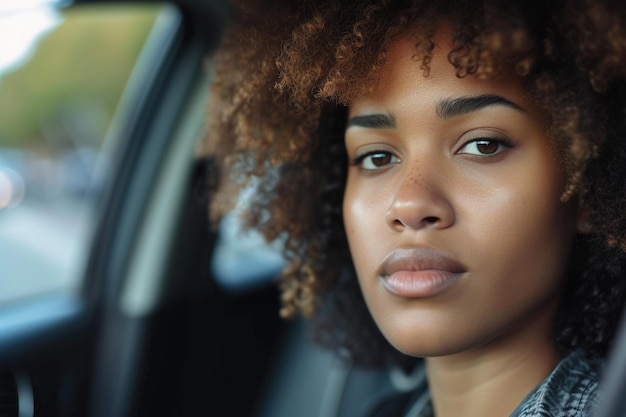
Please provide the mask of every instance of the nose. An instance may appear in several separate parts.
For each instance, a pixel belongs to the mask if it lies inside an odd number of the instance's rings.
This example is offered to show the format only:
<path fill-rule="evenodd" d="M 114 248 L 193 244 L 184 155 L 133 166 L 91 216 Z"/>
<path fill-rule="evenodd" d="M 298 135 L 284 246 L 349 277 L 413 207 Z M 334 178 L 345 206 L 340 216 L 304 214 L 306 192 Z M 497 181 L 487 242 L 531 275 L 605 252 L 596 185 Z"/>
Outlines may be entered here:
<path fill-rule="evenodd" d="M 446 195 L 446 178 L 441 174 L 434 176 L 418 172 L 412 172 L 400 178 L 397 188 L 386 214 L 388 225 L 395 231 L 429 229 L 444 229 L 450 227 L 455 222 L 455 214 L 450 200 Z"/>

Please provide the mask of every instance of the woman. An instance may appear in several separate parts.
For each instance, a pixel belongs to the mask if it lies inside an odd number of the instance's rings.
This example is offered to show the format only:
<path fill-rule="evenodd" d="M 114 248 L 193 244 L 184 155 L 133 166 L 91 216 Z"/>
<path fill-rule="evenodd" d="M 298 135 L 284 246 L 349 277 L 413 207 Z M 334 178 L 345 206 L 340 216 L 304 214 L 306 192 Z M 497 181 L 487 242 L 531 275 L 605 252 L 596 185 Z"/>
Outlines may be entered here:
<path fill-rule="evenodd" d="M 349 349 L 355 362 L 378 363 L 388 359 L 424 358 L 428 383 L 408 400 L 383 406 L 378 415 L 471 416 L 590 415 L 597 398 L 597 380 L 624 301 L 624 262 L 626 215 L 624 162 L 626 47 L 626 16 L 623 11 L 597 2 L 456 2 L 409 1 L 353 2 L 311 1 L 280 4 L 262 12 L 252 4 L 238 5 L 241 13 L 213 63 L 216 75 L 209 129 L 208 151 L 222 159 L 226 176 L 214 208 L 216 217 L 233 205 L 232 197 L 254 177 L 257 194 L 247 211 L 249 225 L 260 229 L 268 240 L 285 239 L 285 255 L 291 264 L 282 277 L 283 315 L 318 313 L 322 343 Z"/>

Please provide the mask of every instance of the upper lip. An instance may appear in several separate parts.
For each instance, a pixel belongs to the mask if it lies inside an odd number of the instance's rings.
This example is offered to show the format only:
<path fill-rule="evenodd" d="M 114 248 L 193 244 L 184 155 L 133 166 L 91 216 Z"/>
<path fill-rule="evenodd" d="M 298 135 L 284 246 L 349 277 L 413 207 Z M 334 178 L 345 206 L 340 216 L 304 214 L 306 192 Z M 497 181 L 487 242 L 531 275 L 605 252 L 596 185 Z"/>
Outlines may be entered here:
<path fill-rule="evenodd" d="M 460 273 L 465 272 L 466 268 L 459 262 L 442 252 L 436 249 L 424 247 L 416 248 L 403 248 L 395 249 L 386 256 L 380 268 L 379 275 L 385 277 L 400 271 L 416 271 L 435 270 L 444 271 L 452 273 Z"/>

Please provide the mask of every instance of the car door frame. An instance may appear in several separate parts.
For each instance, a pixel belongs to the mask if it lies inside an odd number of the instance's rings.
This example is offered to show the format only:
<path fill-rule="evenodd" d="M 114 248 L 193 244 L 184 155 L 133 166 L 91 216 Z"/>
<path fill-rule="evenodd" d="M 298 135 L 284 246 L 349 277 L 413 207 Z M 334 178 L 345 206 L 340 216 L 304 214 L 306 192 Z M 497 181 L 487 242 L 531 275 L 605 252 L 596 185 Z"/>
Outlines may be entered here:
<path fill-rule="evenodd" d="M 155 274 L 137 285 L 136 257 L 146 256 L 146 241 L 142 242 L 155 193 L 159 191 L 159 181 L 167 181 L 159 173 L 178 151 L 173 138 L 195 89 L 203 88 L 205 56 L 217 45 L 221 32 L 229 20 L 230 10 L 226 2 L 214 0 L 205 1 L 181 0 L 163 6 L 170 11 L 162 13 L 131 77 L 130 88 L 124 94 L 112 133 L 117 144 L 111 168 L 112 176 L 99 200 L 99 215 L 82 287 L 79 292 L 51 294 L 2 307 L 0 311 L 0 368 L 25 376 L 33 369 L 45 369 L 58 386 L 51 395 L 60 397 L 53 401 L 55 410 L 38 410 L 38 415 L 129 417 L 133 411 L 133 396 L 137 389 L 136 383 L 145 345 L 145 335 L 154 314 L 167 300 L 166 288 L 169 284 L 164 274 Z M 62 7 L 80 7 L 86 4 L 120 4 L 137 2 L 78 0 Z M 190 175 L 192 158 L 177 157 L 183 171 L 178 180 L 183 181 Z M 132 297 L 146 288 L 152 288 L 151 298 Z M 168 230 L 173 233 L 173 225 L 178 219 L 174 216 Z M 166 252 L 166 246 L 156 249 Z"/>

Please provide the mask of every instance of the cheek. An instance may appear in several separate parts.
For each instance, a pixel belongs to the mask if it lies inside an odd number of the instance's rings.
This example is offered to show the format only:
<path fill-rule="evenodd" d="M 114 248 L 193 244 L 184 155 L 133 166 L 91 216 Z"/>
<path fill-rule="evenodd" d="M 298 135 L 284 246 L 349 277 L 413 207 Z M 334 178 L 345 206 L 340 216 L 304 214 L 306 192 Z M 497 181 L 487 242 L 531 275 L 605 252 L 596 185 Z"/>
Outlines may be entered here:
<path fill-rule="evenodd" d="M 353 262 L 358 276 L 361 277 L 375 267 L 376 254 L 380 252 L 379 246 L 384 244 L 383 236 L 386 232 L 385 214 L 386 210 L 387 194 L 386 187 L 365 187 L 356 181 L 351 180 L 349 175 L 344 197 L 343 206 L 344 225 Z"/>
<path fill-rule="evenodd" d="M 476 203 L 473 207 L 474 213 L 473 221 L 467 223 L 467 245 L 483 249 L 476 255 L 483 256 L 483 265 L 491 270 L 494 276 L 500 276 L 502 280 L 493 280 L 499 287 L 495 290 L 513 293 L 534 288 L 541 289 L 554 288 L 559 285 L 564 274 L 568 256 L 575 229 L 575 208 L 570 204 L 560 202 L 559 198 L 562 191 L 561 180 L 550 183 L 529 178 L 525 182 L 507 186 L 494 193 L 492 197 Z"/>

